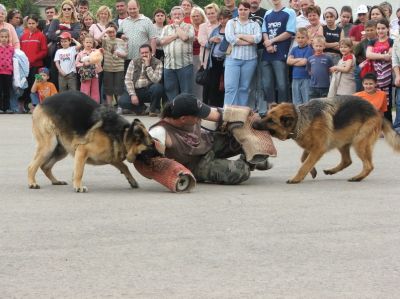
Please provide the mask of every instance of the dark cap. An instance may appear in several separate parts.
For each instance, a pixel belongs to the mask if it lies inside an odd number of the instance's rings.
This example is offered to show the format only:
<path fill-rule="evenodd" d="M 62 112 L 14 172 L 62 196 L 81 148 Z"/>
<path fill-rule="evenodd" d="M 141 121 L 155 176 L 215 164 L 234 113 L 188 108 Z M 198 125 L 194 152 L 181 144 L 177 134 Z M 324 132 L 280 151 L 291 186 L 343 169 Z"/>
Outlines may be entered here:
<path fill-rule="evenodd" d="M 211 109 L 208 105 L 204 104 L 199 100 L 192 94 L 182 93 L 174 98 L 171 104 L 171 117 L 178 118 L 182 116 L 195 116 L 201 118 L 206 118 L 210 113 Z"/>

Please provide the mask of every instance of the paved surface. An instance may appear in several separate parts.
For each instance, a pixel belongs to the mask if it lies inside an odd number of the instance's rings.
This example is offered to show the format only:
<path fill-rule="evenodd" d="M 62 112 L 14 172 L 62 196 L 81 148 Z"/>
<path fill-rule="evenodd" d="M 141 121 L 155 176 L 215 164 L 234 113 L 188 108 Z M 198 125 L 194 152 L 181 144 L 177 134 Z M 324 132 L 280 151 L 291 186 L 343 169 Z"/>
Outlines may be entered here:
<path fill-rule="evenodd" d="M 34 149 L 29 115 L 0 115 L 1 140 L 0 179 L 0 298 L 288 298 L 398 298 L 400 279 L 400 157 L 380 139 L 377 144 L 375 154 L 375 171 L 362 183 L 350 183 L 345 180 L 359 172 L 361 165 L 354 156 L 355 163 L 342 173 L 328 177 L 322 174 L 322 169 L 338 163 L 339 155 L 333 152 L 324 157 L 317 166 L 319 173 L 315 181 L 309 177 L 300 185 L 286 185 L 285 180 L 294 175 L 299 165 L 300 150 L 292 141 L 276 142 L 279 156 L 273 160 L 274 168 L 266 172 L 254 172 L 250 180 L 240 186 L 220 186 L 200 184 L 191 194 L 173 194 L 162 186 L 135 173 L 141 189 L 132 190 L 122 176 L 112 166 L 86 167 L 84 181 L 90 191 L 86 194 L 75 194 L 70 186 L 52 186 L 42 173 L 38 173 L 38 182 L 43 188 L 39 190 L 28 190 L 26 170 Z M 67 158 L 55 166 L 55 175 L 71 183 L 72 159 Z M 147 125 L 155 119 L 142 117 Z"/>

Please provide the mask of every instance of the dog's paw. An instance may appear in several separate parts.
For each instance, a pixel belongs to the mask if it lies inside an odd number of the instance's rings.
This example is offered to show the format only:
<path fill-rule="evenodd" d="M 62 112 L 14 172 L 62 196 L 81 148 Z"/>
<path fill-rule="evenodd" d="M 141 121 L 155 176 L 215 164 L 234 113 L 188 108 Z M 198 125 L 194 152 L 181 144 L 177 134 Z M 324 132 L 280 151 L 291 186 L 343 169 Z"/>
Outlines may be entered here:
<path fill-rule="evenodd" d="M 139 187 L 138 183 L 134 180 L 132 181 L 128 181 L 132 189 L 133 188 L 138 188 Z"/>
<path fill-rule="evenodd" d="M 40 189 L 40 186 L 38 184 L 34 183 L 35 184 L 30 184 L 29 187 L 29 189 Z"/>
<path fill-rule="evenodd" d="M 354 177 L 349 179 L 348 178 L 348 182 L 359 182 L 363 179 L 358 177 Z"/>
<path fill-rule="evenodd" d="M 51 185 L 68 185 L 68 183 L 64 181 L 56 181 L 51 183 L 53 184 Z"/>
<path fill-rule="evenodd" d="M 317 171 L 314 167 L 310 172 L 313 179 L 315 179 L 317 175 Z"/>
<path fill-rule="evenodd" d="M 291 179 L 289 180 L 287 180 L 286 183 L 289 184 L 297 184 L 301 182 L 302 181 Z"/>
<path fill-rule="evenodd" d="M 88 188 L 86 186 L 82 186 L 80 187 L 75 187 L 74 190 L 75 192 L 80 193 L 84 193 L 88 192 Z"/>

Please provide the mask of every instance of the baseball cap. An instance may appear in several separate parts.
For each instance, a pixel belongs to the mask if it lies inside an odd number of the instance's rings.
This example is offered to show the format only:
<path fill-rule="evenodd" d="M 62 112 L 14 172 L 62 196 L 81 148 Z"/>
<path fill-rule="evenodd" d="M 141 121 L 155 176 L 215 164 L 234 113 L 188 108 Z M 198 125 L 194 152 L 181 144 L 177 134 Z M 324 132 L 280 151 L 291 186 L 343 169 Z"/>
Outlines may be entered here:
<path fill-rule="evenodd" d="M 72 37 L 70 33 L 68 32 L 63 32 L 58 36 L 62 39 L 71 39 Z"/>
<path fill-rule="evenodd" d="M 41 67 L 43 68 L 39 68 L 38 73 L 41 74 L 39 73 L 44 73 L 48 75 L 49 75 L 49 69 L 45 67 Z"/>
<path fill-rule="evenodd" d="M 171 105 L 171 116 L 177 118 L 184 116 L 195 116 L 201 118 L 206 118 L 210 114 L 211 108 L 207 105 L 203 103 L 199 100 L 192 94 L 186 93 L 182 93 L 177 96 L 172 100 Z"/>
<path fill-rule="evenodd" d="M 368 9 L 366 5 L 363 4 L 359 6 L 358 7 L 356 11 L 357 14 L 364 14 L 368 13 Z"/>

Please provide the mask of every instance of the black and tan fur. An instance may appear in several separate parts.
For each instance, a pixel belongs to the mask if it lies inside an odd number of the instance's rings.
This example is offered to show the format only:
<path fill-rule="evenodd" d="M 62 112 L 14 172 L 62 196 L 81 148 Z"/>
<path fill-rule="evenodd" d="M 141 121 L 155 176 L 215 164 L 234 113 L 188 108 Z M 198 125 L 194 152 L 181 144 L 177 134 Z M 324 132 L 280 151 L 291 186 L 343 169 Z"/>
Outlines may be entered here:
<path fill-rule="evenodd" d="M 36 189 L 40 188 L 34 179 L 39 166 L 54 185 L 65 185 L 66 183 L 55 178 L 52 172 L 52 168 L 56 162 L 71 154 L 74 158 L 73 187 L 76 192 L 86 192 L 87 188 L 81 184 L 85 164 L 101 165 L 111 164 L 124 174 L 132 188 L 137 188 L 138 184 L 123 161 L 126 159 L 130 162 L 134 162 L 138 155 L 154 150 L 154 144 L 153 140 L 140 120 L 136 119 L 130 124 L 127 120 L 110 109 L 101 106 L 83 93 L 72 91 L 54 95 L 36 107 L 33 113 L 33 132 L 37 145 L 35 154 L 28 168 L 28 178 L 29 188 Z"/>
<path fill-rule="evenodd" d="M 350 147 L 352 146 L 363 164 L 363 169 L 359 174 L 349 179 L 349 181 L 362 181 L 373 169 L 372 158 L 373 148 L 382 130 L 387 143 L 395 150 L 400 152 L 400 136 L 393 129 L 390 123 L 382 117 L 376 109 L 368 102 L 358 97 L 352 96 L 339 96 L 328 99 L 315 99 L 297 107 L 289 103 L 282 103 L 272 108 L 265 117 L 253 125 L 254 129 L 267 130 L 275 137 L 281 140 L 293 139 L 304 151 L 301 158 L 302 165 L 296 175 L 286 183 L 300 183 L 309 172 L 315 178 L 317 173 L 314 167 L 320 158 L 329 150 L 337 148 L 341 154 L 341 161 L 336 167 L 324 170 L 325 174 L 332 175 L 351 165 Z"/>

